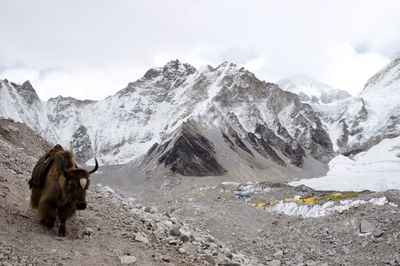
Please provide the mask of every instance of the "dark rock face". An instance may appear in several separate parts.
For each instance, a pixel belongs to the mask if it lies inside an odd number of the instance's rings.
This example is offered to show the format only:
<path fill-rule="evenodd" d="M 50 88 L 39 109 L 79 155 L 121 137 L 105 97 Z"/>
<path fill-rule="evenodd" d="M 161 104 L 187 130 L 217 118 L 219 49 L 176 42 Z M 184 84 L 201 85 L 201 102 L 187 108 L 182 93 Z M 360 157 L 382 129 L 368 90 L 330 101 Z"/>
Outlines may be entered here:
<path fill-rule="evenodd" d="M 193 74 L 196 70 L 195 68 L 188 64 L 184 63 L 183 64 L 178 60 L 174 60 L 169 62 L 163 67 L 162 72 L 163 76 L 168 79 L 170 80 L 174 80 L 178 78 L 179 77 L 188 75 Z"/>
<path fill-rule="evenodd" d="M 229 137 L 224 133 L 222 133 L 223 137 L 226 142 L 230 144 L 229 147 L 230 145 L 231 149 L 234 149 L 235 144 L 231 141 Z"/>
<path fill-rule="evenodd" d="M 311 138 L 314 142 L 318 144 L 322 147 L 326 149 L 331 149 L 332 147 L 332 145 L 328 134 L 323 130 L 316 128 L 318 129 L 312 129 L 311 132 Z"/>
<path fill-rule="evenodd" d="M 159 69 L 153 68 L 149 70 L 145 73 L 144 78 L 150 80 L 157 77 L 161 74 L 161 71 Z"/>
<path fill-rule="evenodd" d="M 268 144 L 266 140 L 257 138 L 255 134 L 248 132 L 248 137 L 251 142 L 256 150 L 266 158 L 271 160 L 280 165 L 284 166 L 286 165 L 284 161 L 279 157 L 272 147 Z"/>
<path fill-rule="evenodd" d="M 39 98 L 36 92 L 33 87 L 29 81 L 25 81 L 22 85 L 14 84 L 16 83 L 11 82 L 11 84 L 24 99 L 28 104 L 32 104 L 36 101 L 39 101 Z M 9 82 L 5 80 L 6 84 L 7 83 Z"/>
<path fill-rule="evenodd" d="M 161 155 L 158 160 L 159 163 L 169 167 L 174 173 L 178 173 L 184 176 L 217 176 L 225 174 L 226 170 L 217 162 L 214 149 L 212 144 L 208 139 L 192 130 L 187 126 L 183 124 L 180 136 L 172 143 L 168 143 L 165 145 L 170 147 L 166 152 Z M 160 147 L 162 152 L 164 150 Z"/>
<path fill-rule="evenodd" d="M 400 134 L 400 112 L 399 112 L 396 114 L 391 116 L 382 128 L 379 130 L 377 135 L 381 135 L 381 136 L 389 138 L 393 138 L 399 136 Z"/>
<path fill-rule="evenodd" d="M 345 120 L 346 119 L 343 119 L 339 121 L 339 124 L 342 128 L 342 135 L 338 138 L 336 143 L 341 150 L 345 149 L 348 141 L 349 133 L 348 126 Z"/>
<path fill-rule="evenodd" d="M 234 130 L 231 134 L 231 135 L 234 139 L 237 146 L 238 146 L 243 150 L 250 154 L 250 155 L 254 156 L 250 149 L 246 146 L 235 131 Z"/>
<path fill-rule="evenodd" d="M 291 164 L 292 164 L 298 167 L 302 167 L 304 162 L 304 160 L 303 156 L 305 156 L 305 153 L 301 146 L 296 143 L 295 141 L 290 144 L 285 145 L 284 154 L 289 156 Z"/>
<path fill-rule="evenodd" d="M 280 151 L 291 160 L 290 163 L 298 167 L 302 167 L 304 161 L 303 156 L 305 156 L 305 151 L 301 147 L 293 138 L 290 142 L 286 142 L 277 136 L 276 136 L 274 132 L 266 126 L 258 124 L 256 128 L 255 133 L 260 135 L 263 142 L 267 145 L 275 148 Z M 274 161 L 279 164 L 278 162 L 283 160 L 275 153 L 280 160 L 276 159 Z M 272 155 L 271 159 L 275 157 Z M 281 128 L 282 131 L 285 128 Z"/>
<path fill-rule="evenodd" d="M 70 147 L 74 154 L 77 160 L 78 161 L 82 162 L 86 162 L 88 160 L 93 157 L 92 143 L 91 143 L 89 135 L 87 133 L 87 129 L 85 126 L 81 125 L 73 135 L 70 143 Z"/>

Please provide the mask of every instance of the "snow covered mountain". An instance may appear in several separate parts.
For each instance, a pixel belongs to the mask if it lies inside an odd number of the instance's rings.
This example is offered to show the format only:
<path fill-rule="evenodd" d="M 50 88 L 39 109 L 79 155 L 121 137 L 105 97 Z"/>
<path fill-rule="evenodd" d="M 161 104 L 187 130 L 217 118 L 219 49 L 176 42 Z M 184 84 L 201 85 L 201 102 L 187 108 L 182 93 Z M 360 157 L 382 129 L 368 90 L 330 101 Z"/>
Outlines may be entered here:
<path fill-rule="evenodd" d="M 386 138 L 393 138 L 400 135 L 400 54 L 391 61 L 391 62 L 375 75 L 368 80 L 364 88 L 359 95 L 332 104 L 320 105 L 315 105 L 313 109 L 321 114 L 322 120 L 328 131 L 334 147 L 334 149 L 345 155 L 354 154 L 366 150 Z"/>
<path fill-rule="evenodd" d="M 338 89 L 333 88 L 327 84 L 316 80 L 311 77 L 304 74 L 300 74 L 290 78 L 282 79 L 276 83 L 284 90 L 292 92 L 297 94 L 302 102 L 313 104 L 326 104 L 335 102 L 351 97 L 351 95 L 346 91 Z"/>
<path fill-rule="evenodd" d="M 53 143 L 59 142 L 66 147 L 70 147 L 83 162 L 95 155 L 105 164 L 125 163 L 133 159 L 154 157 L 159 163 L 171 167 L 182 165 L 187 157 L 183 156 L 182 149 L 187 144 L 192 147 L 198 145 L 209 152 L 210 157 L 222 159 L 221 151 L 228 150 L 234 151 L 242 162 L 250 161 L 254 158 L 262 158 L 263 163 L 257 167 L 304 167 L 310 160 L 327 162 L 333 155 L 332 144 L 318 117 L 309 105 L 301 103 L 297 95 L 283 91 L 276 84 L 261 82 L 252 73 L 231 63 L 224 63 L 215 68 L 207 66 L 197 70 L 193 67 L 175 60 L 170 62 L 163 67 L 150 69 L 140 80 L 131 83 L 116 94 L 100 101 L 84 101 L 59 96 L 46 102 L 39 99 L 29 82 L 20 85 L 4 80 L 0 82 L 0 115 L 25 123 Z M 205 170 L 204 175 L 216 175 L 228 170 L 221 166 L 217 172 Z M 198 156 L 192 156 L 188 163 L 201 161 Z M 154 154 L 148 150 L 153 147 Z"/>

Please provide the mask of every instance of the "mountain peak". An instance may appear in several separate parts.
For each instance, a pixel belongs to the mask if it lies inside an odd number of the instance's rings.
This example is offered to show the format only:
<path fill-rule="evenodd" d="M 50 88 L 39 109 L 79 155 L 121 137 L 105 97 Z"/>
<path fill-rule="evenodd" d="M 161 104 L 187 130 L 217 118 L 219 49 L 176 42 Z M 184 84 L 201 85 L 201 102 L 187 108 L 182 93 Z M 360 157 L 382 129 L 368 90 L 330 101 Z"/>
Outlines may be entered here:
<path fill-rule="evenodd" d="M 300 98 L 303 102 L 320 104 L 319 103 L 327 104 L 347 98 L 352 96 L 346 91 L 332 88 L 332 87 L 325 83 L 317 80 L 312 77 L 305 74 L 297 74 L 290 78 L 286 78 L 278 81 L 277 84 L 284 90 L 294 93 L 298 94 Z"/>
<path fill-rule="evenodd" d="M 172 60 L 167 63 L 162 69 L 162 73 L 164 77 L 170 80 L 174 80 L 178 77 L 186 76 L 194 73 L 196 70 L 194 67 L 189 64 L 185 63 L 181 63 L 177 58 L 176 60 Z"/>
<path fill-rule="evenodd" d="M 389 62 L 386 66 L 368 80 L 360 94 L 364 97 L 371 93 L 375 93 L 377 89 L 382 90 L 387 87 L 388 88 L 390 87 L 390 93 L 395 93 L 398 86 L 390 86 L 393 84 L 400 80 L 400 52 L 396 57 Z M 386 89 L 384 93 L 386 94 Z M 395 89 L 395 91 L 392 90 Z M 399 90 L 396 91 L 399 92 Z"/>
<path fill-rule="evenodd" d="M 178 77 L 188 76 L 188 75 L 192 74 L 197 71 L 194 67 L 189 64 L 185 63 L 181 63 L 177 58 L 176 60 L 172 60 L 167 63 L 162 67 L 158 67 L 149 69 L 144 75 L 144 79 L 150 80 L 158 77 L 162 75 L 165 78 L 169 80 L 174 80 Z"/>
<path fill-rule="evenodd" d="M 217 69 L 236 70 L 245 69 L 242 67 L 240 67 L 236 64 L 232 62 L 224 61 L 226 62 L 224 62 L 216 67 L 216 69 Z"/>
<path fill-rule="evenodd" d="M 26 81 L 22 84 L 18 84 L 13 82 L 9 82 L 6 78 L 4 81 L 4 82 L 6 85 L 10 85 L 16 89 L 17 93 L 21 95 L 28 104 L 32 104 L 33 102 L 40 101 L 38 96 L 36 92 L 31 84 L 29 80 Z"/>

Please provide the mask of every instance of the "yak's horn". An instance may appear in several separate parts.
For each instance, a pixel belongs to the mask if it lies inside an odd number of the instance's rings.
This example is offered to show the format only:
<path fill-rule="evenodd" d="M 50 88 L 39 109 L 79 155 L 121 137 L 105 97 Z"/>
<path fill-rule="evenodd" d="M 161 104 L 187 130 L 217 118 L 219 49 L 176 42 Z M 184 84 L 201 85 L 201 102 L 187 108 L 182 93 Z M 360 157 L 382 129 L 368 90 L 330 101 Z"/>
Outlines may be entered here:
<path fill-rule="evenodd" d="M 95 165 L 94 169 L 88 172 L 90 174 L 94 173 L 98 168 L 98 163 L 96 157 L 95 160 Z"/>

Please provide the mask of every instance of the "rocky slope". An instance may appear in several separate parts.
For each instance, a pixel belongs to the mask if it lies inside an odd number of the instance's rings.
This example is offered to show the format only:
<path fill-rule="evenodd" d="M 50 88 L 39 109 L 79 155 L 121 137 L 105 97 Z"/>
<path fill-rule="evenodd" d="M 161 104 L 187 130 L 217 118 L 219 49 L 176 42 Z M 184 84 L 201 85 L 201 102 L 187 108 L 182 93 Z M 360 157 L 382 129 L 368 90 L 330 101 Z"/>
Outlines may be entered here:
<path fill-rule="evenodd" d="M 167 175 L 162 178 L 163 182 L 159 188 L 125 183 L 119 185 L 119 190 L 126 196 L 132 196 L 149 208 L 154 208 L 172 214 L 198 231 L 207 232 L 219 243 L 223 243 L 233 251 L 239 250 L 255 261 L 241 265 L 376 265 L 382 264 L 395 265 L 400 261 L 398 250 L 400 235 L 398 231 L 398 222 L 400 195 L 398 190 L 377 193 L 368 191 L 358 192 L 320 191 L 311 189 L 305 186 L 293 187 L 285 184 L 268 181 L 260 182 L 232 182 L 222 178 L 190 177 L 181 178 Z M 308 201 L 302 203 L 294 199 L 297 195 Z"/>
<path fill-rule="evenodd" d="M 130 84 L 116 94 L 101 101 L 82 101 L 71 98 L 57 97 L 45 102 L 40 101 L 28 81 L 22 85 L 13 84 L 5 80 L 0 82 L 0 115 L 24 122 L 33 128 L 52 143 L 58 142 L 74 151 L 78 159 L 85 162 L 94 155 L 104 164 L 123 163 L 145 156 L 148 151 L 155 143 L 171 151 L 182 147 L 184 138 L 182 128 L 184 121 L 190 121 L 194 128 L 201 129 L 202 134 L 196 134 L 203 140 L 208 136 L 207 145 L 216 145 L 214 141 L 219 141 L 229 147 L 238 154 L 237 158 L 243 162 L 249 161 L 248 156 L 255 157 L 261 156 L 265 160 L 282 167 L 290 165 L 302 168 L 304 161 L 310 160 L 326 162 L 333 157 L 332 144 L 318 117 L 309 105 L 301 103 L 297 95 L 283 91 L 275 84 L 260 81 L 251 73 L 230 63 L 224 63 L 216 68 L 208 66 L 198 70 L 187 64 L 183 64 L 176 60 L 170 62 L 162 68 L 151 69 L 139 80 Z M 231 169 L 220 169 L 211 175 L 220 175 Z M 168 156 L 168 163 L 180 158 Z M 184 171 L 184 175 L 195 174 Z M 166 161 L 157 157 L 160 163 Z M 222 157 L 216 150 L 216 156 Z"/>
<path fill-rule="evenodd" d="M 222 264 L 239 265 L 239 263 L 252 264 L 253 260 L 243 255 L 230 251 L 223 243 L 219 243 L 206 233 L 197 231 L 178 220 L 174 215 L 157 213 L 154 209 L 147 209 L 132 199 L 123 198 L 118 194 L 108 187 L 92 185 L 88 191 L 88 210 L 80 211 L 67 222 L 67 236 L 63 238 L 58 237 L 55 229 L 49 230 L 40 226 L 35 211 L 29 209 L 29 197 L 28 180 L 37 158 L 50 148 L 49 144 L 24 124 L 14 122 L 10 120 L 0 119 L 0 199 L 0 264 L 7 265 L 126 265 L 211 265 L 217 263 Z"/>
<path fill-rule="evenodd" d="M 363 192 L 356 196 L 343 199 L 332 197 L 338 191 L 317 191 L 304 187 L 291 187 L 277 183 L 264 182 L 260 183 L 243 183 L 226 182 L 208 186 L 192 186 L 192 190 L 179 193 L 179 189 L 173 189 L 169 192 L 175 195 L 175 199 L 166 204 L 162 201 L 154 202 L 161 209 L 174 210 L 173 214 L 186 222 L 200 229 L 209 231 L 216 240 L 223 242 L 233 250 L 239 250 L 255 258 L 262 265 L 394 265 L 400 263 L 399 244 L 400 235 L 397 229 L 399 225 L 397 217 L 400 210 L 398 206 L 400 194 L 398 190 L 384 193 Z M 307 199 L 315 197 L 333 198 L 333 200 L 322 200 L 318 203 L 288 202 L 284 199 L 291 198 L 297 195 Z M 355 195 L 348 192 L 341 195 Z"/>

